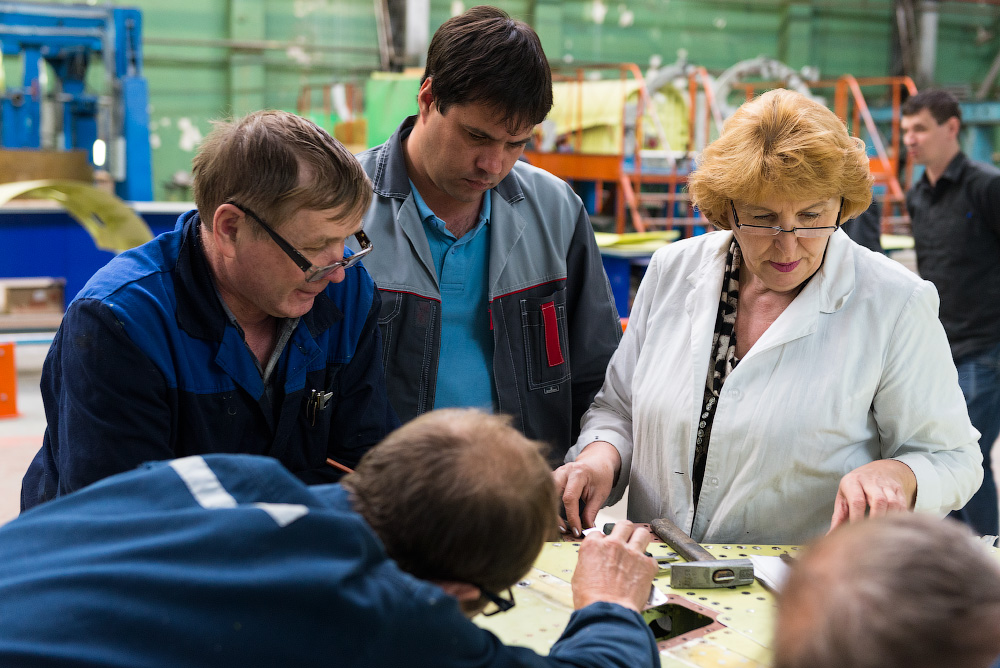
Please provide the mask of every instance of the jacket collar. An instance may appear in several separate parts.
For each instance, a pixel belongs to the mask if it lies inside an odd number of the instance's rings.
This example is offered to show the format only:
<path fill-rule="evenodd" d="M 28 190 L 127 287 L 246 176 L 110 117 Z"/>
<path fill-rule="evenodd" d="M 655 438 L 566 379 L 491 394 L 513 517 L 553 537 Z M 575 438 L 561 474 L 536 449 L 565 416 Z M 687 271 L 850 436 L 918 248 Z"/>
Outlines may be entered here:
<path fill-rule="evenodd" d="M 822 264 L 802 290 L 761 337 L 748 354 L 749 356 L 810 334 L 816 331 L 820 313 L 829 314 L 840 310 L 849 300 L 855 289 L 854 243 L 841 229 L 830 237 Z M 686 301 L 686 306 L 693 322 L 692 328 L 703 335 L 692 338 L 704 340 L 706 331 L 710 340 L 716 317 L 726 258 L 733 236 L 732 232 L 712 234 L 706 241 L 706 249 L 701 264 L 688 275 L 687 279 L 695 288 Z"/>
<path fill-rule="evenodd" d="M 216 290 L 213 275 L 200 238 L 201 222 L 196 209 L 181 215 L 178 221 L 182 238 L 173 276 L 174 288 L 177 302 L 176 315 L 178 326 L 193 337 L 219 342 L 223 340 L 226 327 L 229 321 Z M 343 318 L 342 313 L 324 291 L 316 297 L 312 309 L 301 317 L 301 323 L 307 327 L 312 337 L 316 337 Z"/>
<path fill-rule="evenodd" d="M 951 182 L 960 182 L 962 174 L 968 161 L 967 155 L 960 151 L 953 159 L 941 176 L 939 181 L 945 179 Z M 926 172 L 924 177 L 926 180 Z"/>
<path fill-rule="evenodd" d="M 855 282 L 853 243 L 841 228 L 830 237 L 823 262 L 799 295 L 808 294 L 815 294 L 815 304 L 819 312 L 832 313 L 842 308 L 854 291 Z M 687 278 L 690 283 L 702 289 L 709 285 L 718 284 L 720 291 L 722 277 L 729 248 L 734 234 L 730 231 L 710 235 L 703 261 L 691 273 Z"/>
<path fill-rule="evenodd" d="M 405 200 L 410 194 L 411 189 L 406 167 L 403 141 L 411 132 L 417 119 L 415 115 L 406 118 L 389 139 L 379 150 L 374 173 L 372 177 L 373 189 L 376 195 L 401 200 Z M 510 203 L 524 199 L 524 194 L 513 169 L 494 189 L 503 199 Z"/>
<path fill-rule="evenodd" d="M 819 312 L 829 314 L 840 310 L 849 300 L 855 289 L 855 244 L 841 228 L 831 236 L 826 251 L 826 255 L 821 266 L 803 292 L 810 288 L 813 282 L 816 281 L 817 307 Z"/>
<path fill-rule="evenodd" d="M 214 280 L 200 238 L 201 221 L 196 209 L 181 215 L 178 224 L 181 228 L 181 243 L 173 276 L 174 286 L 177 301 L 176 314 L 179 327 L 193 337 L 221 342 L 228 319 L 216 293 Z"/>
<path fill-rule="evenodd" d="M 952 183 L 957 183 L 961 181 L 961 178 L 966 166 L 969 161 L 966 155 L 960 151 L 952 160 L 948 165 L 935 184 L 931 185 L 927 176 L 926 169 L 917 183 L 917 187 L 932 192 L 939 188 L 941 183 L 946 181 Z"/>

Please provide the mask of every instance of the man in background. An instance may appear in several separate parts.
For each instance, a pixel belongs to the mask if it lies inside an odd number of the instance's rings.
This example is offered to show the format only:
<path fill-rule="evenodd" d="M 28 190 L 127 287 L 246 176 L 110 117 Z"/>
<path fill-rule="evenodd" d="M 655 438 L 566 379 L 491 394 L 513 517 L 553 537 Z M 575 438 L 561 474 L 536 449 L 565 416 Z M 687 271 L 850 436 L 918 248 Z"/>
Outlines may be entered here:
<path fill-rule="evenodd" d="M 538 447 L 497 416 L 454 410 L 423 415 L 395 432 L 363 458 L 357 470 L 336 484 L 307 487 L 272 459 L 243 455 L 205 455 L 149 464 L 26 512 L 0 531 L 0 665 L 30 668 L 45 666 L 180 666 L 212 668 L 234 666 L 477 668 L 497 667 L 650 668 L 660 665 L 654 636 L 639 615 L 658 567 L 644 552 L 651 538 L 645 529 L 619 522 L 611 536 L 592 535 L 582 542 L 572 584 L 575 612 L 547 658 L 524 648 L 508 647 L 467 618 L 507 610 L 516 603 L 511 587 L 527 573 L 555 524 L 556 498 L 550 470 Z"/>
<path fill-rule="evenodd" d="M 551 462 L 558 463 L 578 435 L 580 419 L 603 382 L 607 364 L 621 336 L 621 327 L 588 216 L 580 198 L 561 180 L 518 159 L 537 125 L 552 107 L 551 73 L 538 37 L 529 26 L 492 7 L 478 6 L 443 23 L 432 39 L 418 96 L 418 114 L 403 121 L 389 141 L 358 156 L 374 185 L 375 197 L 365 217 L 365 229 L 380 251 L 365 263 L 382 293 L 381 323 L 389 398 L 403 422 L 434 408 L 471 407 L 513 415 L 514 425 L 530 437 L 551 443 Z"/>
<path fill-rule="evenodd" d="M 354 157 L 336 139 L 309 121 L 287 112 L 261 111 L 229 123 L 219 123 L 202 144 L 193 162 L 196 209 L 181 216 L 175 229 L 118 256 L 96 273 L 70 304 L 44 364 L 41 387 L 47 422 L 43 444 L 22 480 L 22 511 L 148 461 L 215 452 L 270 455 L 307 483 L 332 482 L 343 473 L 328 461 L 350 468 L 398 423 L 386 397 L 377 319 L 381 302 L 371 278 L 357 261 L 371 248 L 360 227 L 370 199 L 370 182 Z M 344 253 L 348 237 L 360 238 L 365 253 Z"/>
<path fill-rule="evenodd" d="M 991 449 L 1000 432 L 1000 171 L 992 166 L 970 160 L 961 152 L 958 137 L 961 126 L 961 111 L 956 99 L 949 92 L 930 90 L 909 98 L 902 107 L 903 141 L 914 163 L 925 165 L 924 176 L 908 191 L 906 202 L 911 218 L 919 275 L 935 284 L 940 296 L 940 318 L 948 337 L 972 424 L 979 432 L 985 472 L 983 485 L 964 508 L 952 514 L 983 535 L 998 535 L 998 496 L 991 465 Z"/>

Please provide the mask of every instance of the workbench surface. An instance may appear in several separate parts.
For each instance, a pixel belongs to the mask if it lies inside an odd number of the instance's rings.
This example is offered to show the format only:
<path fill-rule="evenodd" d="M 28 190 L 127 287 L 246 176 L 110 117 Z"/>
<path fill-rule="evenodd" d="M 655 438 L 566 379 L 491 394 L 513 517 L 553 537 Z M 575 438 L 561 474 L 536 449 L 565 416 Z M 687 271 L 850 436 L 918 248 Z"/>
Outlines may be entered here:
<path fill-rule="evenodd" d="M 659 641 L 661 664 L 664 668 L 713 667 L 766 668 L 771 662 L 770 646 L 775 608 L 775 597 L 757 582 L 748 586 L 721 589 L 675 590 L 670 588 L 669 570 L 661 570 L 654 583 L 667 597 L 670 605 L 686 607 L 681 616 L 686 623 L 703 616 L 710 624 L 673 638 Z M 516 607 L 505 613 L 486 618 L 481 616 L 474 618 L 477 624 L 493 632 L 506 644 L 525 646 L 546 655 L 564 629 L 573 610 L 570 582 L 577 558 L 579 542 L 546 543 L 530 574 L 514 588 Z M 785 553 L 795 556 L 800 548 L 796 546 L 761 546 L 728 544 L 703 546 L 719 559 L 740 558 L 758 555 L 776 556 Z M 655 556 L 671 554 L 673 550 L 663 543 L 652 542 L 647 550 Z"/>

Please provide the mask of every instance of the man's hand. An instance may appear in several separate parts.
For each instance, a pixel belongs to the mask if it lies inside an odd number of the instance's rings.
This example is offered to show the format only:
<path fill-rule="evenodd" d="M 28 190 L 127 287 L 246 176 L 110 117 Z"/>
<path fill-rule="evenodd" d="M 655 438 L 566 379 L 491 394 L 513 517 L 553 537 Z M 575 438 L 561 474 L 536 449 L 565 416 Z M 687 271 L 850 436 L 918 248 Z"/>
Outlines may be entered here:
<path fill-rule="evenodd" d="M 914 473 L 907 465 L 897 460 L 885 459 L 871 462 L 852 471 L 842 478 L 839 486 L 830 528 L 831 531 L 842 523 L 859 521 L 868 516 L 875 517 L 911 509 L 915 502 L 917 483 Z"/>
<path fill-rule="evenodd" d="M 645 528 L 637 527 L 628 521 L 616 522 L 612 533 L 606 536 L 599 532 L 593 532 L 584 539 L 580 545 L 578 562 L 572 578 L 572 586 L 575 609 L 580 609 L 594 602 L 603 601 L 615 603 L 639 612 L 644 608 L 649 596 L 652 581 L 658 570 L 656 560 L 645 555 L 645 550 L 652 538 Z"/>
<path fill-rule="evenodd" d="M 610 494 L 617 474 L 621 466 L 621 458 L 616 448 L 606 441 L 595 441 L 585 447 L 575 461 L 567 463 L 553 471 L 553 477 L 557 491 L 561 495 L 566 514 L 565 526 L 560 519 L 560 530 L 571 533 L 576 537 L 580 537 L 583 529 L 593 526 L 598 512 Z M 585 502 L 582 519 L 580 515 L 580 499 Z"/>

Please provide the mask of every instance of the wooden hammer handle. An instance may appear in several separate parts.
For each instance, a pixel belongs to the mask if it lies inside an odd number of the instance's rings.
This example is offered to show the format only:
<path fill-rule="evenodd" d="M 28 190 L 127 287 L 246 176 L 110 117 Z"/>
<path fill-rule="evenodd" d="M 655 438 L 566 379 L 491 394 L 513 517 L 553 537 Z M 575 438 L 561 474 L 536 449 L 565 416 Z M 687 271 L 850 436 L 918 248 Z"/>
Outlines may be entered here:
<path fill-rule="evenodd" d="M 681 530 L 677 525 L 667 518 L 652 519 L 651 526 L 656 536 L 666 543 L 688 561 L 698 561 L 715 560 L 714 556 Z"/>

